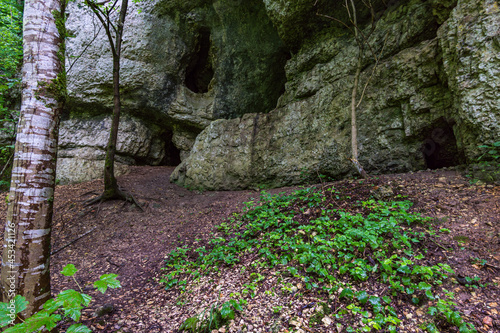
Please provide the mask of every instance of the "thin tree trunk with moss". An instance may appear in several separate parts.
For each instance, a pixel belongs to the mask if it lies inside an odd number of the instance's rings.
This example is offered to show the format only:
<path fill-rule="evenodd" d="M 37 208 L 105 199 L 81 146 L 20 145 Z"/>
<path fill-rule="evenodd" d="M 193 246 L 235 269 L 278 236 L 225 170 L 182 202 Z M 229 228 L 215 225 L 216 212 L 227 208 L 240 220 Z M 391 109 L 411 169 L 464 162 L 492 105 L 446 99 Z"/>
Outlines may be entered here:
<path fill-rule="evenodd" d="M 104 170 L 104 190 L 103 194 L 86 202 L 87 205 L 108 200 L 119 199 L 134 202 L 139 208 L 143 209 L 135 200 L 132 195 L 122 192 L 119 187 L 114 172 L 114 166 L 121 110 L 120 87 L 120 70 L 121 46 L 125 22 L 128 6 L 128 0 L 122 0 L 119 15 L 118 22 L 116 26 L 112 23 L 112 14 L 118 0 L 115 0 L 112 4 L 108 1 L 98 3 L 92 0 L 85 0 L 85 4 L 93 11 L 94 15 L 98 18 L 105 30 L 109 43 L 113 59 L 113 90 L 114 94 L 113 99 L 113 114 L 109 138 L 106 151 Z"/>
<path fill-rule="evenodd" d="M 59 0 L 26 0 L 24 9 L 23 40 L 24 45 L 23 56 L 21 110 L 17 133 L 10 192 L 7 199 L 8 203 L 1 271 L 1 289 L 3 302 L 8 302 L 17 295 L 24 296 L 29 303 L 28 308 L 19 316 L 26 318 L 39 311 L 44 303 L 51 297 L 49 268 L 51 228 L 56 168 L 57 139 L 59 116 L 62 104 L 57 92 L 64 88 L 63 39 L 58 28 L 58 16 L 65 7 Z"/>

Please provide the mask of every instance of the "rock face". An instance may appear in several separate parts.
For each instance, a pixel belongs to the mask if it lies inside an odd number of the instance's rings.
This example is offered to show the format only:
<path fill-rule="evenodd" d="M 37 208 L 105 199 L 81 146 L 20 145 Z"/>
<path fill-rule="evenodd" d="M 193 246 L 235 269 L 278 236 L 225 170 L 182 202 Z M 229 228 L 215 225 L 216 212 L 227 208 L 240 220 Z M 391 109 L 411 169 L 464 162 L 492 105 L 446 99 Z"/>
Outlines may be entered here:
<path fill-rule="evenodd" d="M 339 178 L 354 173 L 350 161 L 350 103 L 359 47 L 350 30 L 337 21 L 349 21 L 342 1 L 320 0 L 159 0 L 140 3 L 141 12 L 132 4 L 126 23 L 122 64 L 123 107 L 127 117 L 124 122 L 119 155 L 122 164 L 160 164 L 181 162 L 171 179 L 188 188 L 233 189 L 297 184 L 317 179 L 319 174 Z M 432 0 L 384 1 L 375 0 L 376 26 L 371 33 L 370 12 L 359 1 L 358 22 L 367 40 L 362 55 L 362 67 L 357 98 L 358 137 L 360 163 L 371 173 L 398 172 L 455 165 L 473 160 L 480 154 L 476 146 L 498 141 L 500 130 L 500 102 L 498 98 L 500 83 L 500 10 L 495 0 Z M 106 118 L 111 112 L 111 57 L 103 33 L 88 11 L 71 2 L 68 29 L 77 35 L 68 42 L 69 63 L 68 84 L 70 96 L 60 141 L 59 179 L 68 181 L 88 179 L 100 174 L 106 133 Z"/>
<path fill-rule="evenodd" d="M 371 173 L 396 172 L 456 165 L 477 157 L 479 144 L 498 140 L 500 119 L 499 82 L 499 9 L 496 1 L 471 0 L 454 2 L 422 1 L 414 0 L 396 4 L 382 12 L 363 55 L 358 101 L 363 94 L 358 110 L 358 134 L 360 162 Z M 300 183 L 314 178 L 321 174 L 337 178 L 353 172 L 347 160 L 350 155 L 350 105 L 358 48 L 350 34 L 329 28 L 312 36 L 308 29 L 300 34 L 288 29 L 309 11 L 314 1 L 303 0 L 291 2 L 264 0 L 266 6 L 282 38 L 299 51 L 286 64 L 287 79 L 286 90 L 280 99 L 278 108 L 267 114 L 248 114 L 238 119 L 213 121 L 198 137 L 189 157 L 178 166 L 171 179 L 190 188 L 231 189 L 265 186 L 273 187 Z M 300 40 L 308 35 L 314 42 Z M 363 30 L 368 36 L 369 26 Z"/>
<path fill-rule="evenodd" d="M 95 117 L 91 119 L 73 119 L 62 122 L 59 133 L 59 149 L 57 165 L 59 183 L 77 182 L 86 181 L 97 178 L 102 178 L 105 154 L 111 123 L 111 117 Z M 127 165 L 137 164 L 160 165 L 165 158 L 165 142 L 162 137 L 166 133 L 156 126 L 147 126 L 142 122 L 134 118 L 124 117 L 120 122 L 117 146 L 116 165 L 116 175 L 125 174 L 128 170 Z"/>
<path fill-rule="evenodd" d="M 266 13 L 264 4 L 258 0 L 232 1 L 227 0 L 209 1 L 182 1 L 160 0 L 130 4 L 126 22 L 121 63 L 122 108 L 124 112 L 147 126 L 154 124 L 171 133 L 163 145 L 178 150 L 181 158 L 185 158 L 189 153 L 196 137 L 211 121 L 221 118 L 233 118 L 251 112 L 267 112 L 275 107 L 278 98 L 284 89 L 285 77 L 284 67 L 288 54 Z M 112 60 L 107 39 L 99 22 L 81 2 L 71 2 L 68 9 L 67 30 L 76 37 L 68 39 L 67 46 L 68 90 L 69 98 L 65 117 L 70 120 L 64 120 L 61 127 L 66 128 L 73 125 L 72 121 L 77 121 L 81 127 L 93 127 L 96 119 L 112 113 Z M 68 143 L 61 143 L 59 157 L 65 159 L 59 166 L 58 178 L 68 181 L 80 181 L 94 175 L 100 175 L 101 171 L 94 168 L 87 170 L 89 165 L 101 166 L 100 157 L 101 143 L 89 147 L 78 135 L 71 138 L 71 146 L 80 147 L 81 152 L 95 150 L 89 155 L 66 149 Z M 144 157 L 123 152 L 132 158 L 124 162 L 130 163 Z"/>

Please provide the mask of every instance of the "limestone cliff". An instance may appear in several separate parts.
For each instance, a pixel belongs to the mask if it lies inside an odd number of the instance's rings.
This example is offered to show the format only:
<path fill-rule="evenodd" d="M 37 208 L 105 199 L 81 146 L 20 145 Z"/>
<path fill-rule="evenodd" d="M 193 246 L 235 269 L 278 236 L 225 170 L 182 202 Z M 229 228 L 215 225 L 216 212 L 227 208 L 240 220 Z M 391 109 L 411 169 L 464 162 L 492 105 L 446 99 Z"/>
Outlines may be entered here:
<path fill-rule="evenodd" d="M 346 21 L 346 13 L 341 1 L 330 0 L 160 0 L 140 4 L 141 12 L 132 6 L 127 22 L 122 77 L 126 118 L 124 127 L 138 129 L 124 131 L 119 152 L 123 164 L 163 164 L 169 156 L 178 154 L 169 161 L 182 160 L 171 179 L 188 188 L 227 189 L 296 184 L 313 179 L 319 174 L 340 178 L 353 172 L 347 160 L 350 154 L 350 101 L 358 47 L 349 29 L 326 16 Z M 375 28 L 363 53 L 360 92 L 364 95 L 358 111 L 360 161 L 370 173 L 397 172 L 456 165 L 476 158 L 478 145 L 499 140 L 500 101 L 498 97 L 500 84 L 500 10 L 496 1 L 464 0 L 431 1 L 410 0 L 406 1 L 375 1 Z M 77 36 L 68 43 L 69 59 L 77 59 L 69 74 L 70 101 L 65 125 L 73 134 L 61 142 L 61 165 L 79 165 L 77 160 L 96 161 L 102 158 L 101 144 L 84 143 L 77 129 L 91 126 L 96 136 L 111 107 L 111 58 L 99 27 L 88 12 L 74 4 L 70 8 L 69 28 Z M 359 1 L 359 27 L 367 33 L 371 29 L 370 14 Z"/>

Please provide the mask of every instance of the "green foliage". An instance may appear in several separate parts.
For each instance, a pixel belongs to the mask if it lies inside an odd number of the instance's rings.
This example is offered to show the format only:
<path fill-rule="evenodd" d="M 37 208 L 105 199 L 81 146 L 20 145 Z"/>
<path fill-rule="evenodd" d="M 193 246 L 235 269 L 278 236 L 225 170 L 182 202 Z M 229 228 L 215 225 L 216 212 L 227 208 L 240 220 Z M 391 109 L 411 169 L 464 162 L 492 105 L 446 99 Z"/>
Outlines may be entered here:
<path fill-rule="evenodd" d="M 486 151 L 478 158 L 478 161 L 483 160 L 487 161 L 490 160 L 495 161 L 499 161 L 500 159 L 500 141 L 498 141 L 490 145 L 482 145 L 478 147 Z"/>
<path fill-rule="evenodd" d="M 20 5 L 14 0 L 0 0 L 0 79 L 1 85 L 6 84 L 8 78 L 14 77 L 20 64 L 22 57 L 22 5 Z M 0 87 L 0 92 L 2 92 L 2 87 Z"/>
<path fill-rule="evenodd" d="M 81 314 L 81 310 L 89 305 L 91 301 L 91 297 L 79 291 L 68 289 L 60 292 L 54 299 L 50 299 L 43 305 L 43 309 L 20 323 L 7 328 L 4 333 L 25 333 L 36 332 L 44 327 L 49 331 L 57 325 L 57 322 L 70 319 L 76 322 L 80 320 Z M 12 323 L 20 313 L 26 309 L 28 303 L 24 296 L 16 295 L 14 299 L 8 303 L 0 303 L 0 327 L 4 327 Z M 103 293 L 109 288 L 115 288 L 120 287 L 120 283 L 116 279 L 117 275 L 113 274 L 104 274 L 100 278 L 93 286 Z M 75 323 L 68 328 L 67 333 L 87 333 L 92 331 L 89 328 L 80 323 Z M 64 276 L 73 277 L 77 271 L 74 265 L 68 264 L 61 272 Z"/>
<path fill-rule="evenodd" d="M 14 0 L 0 0 L 0 131 L 7 132 L 8 136 L 12 138 L 12 142 L 14 142 L 15 131 L 16 113 L 9 108 L 12 93 L 19 84 L 18 70 L 21 64 L 22 58 L 22 5 L 20 5 Z M 11 157 L 14 149 L 14 144 L 0 147 L 0 169 L 2 172 L 0 175 L 0 190 L 5 190 L 9 188 L 10 182 Z"/>
<path fill-rule="evenodd" d="M 180 326 L 179 331 L 184 331 L 202 333 L 208 333 L 214 330 L 216 330 L 228 324 L 229 321 L 235 318 L 235 313 L 244 309 L 241 307 L 247 303 L 243 300 L 237 301 L 233 299 L 221 304 L 217 302 L 197 315 L 189 318 Z"/>
<path fill-rule="evenodd" d="M 489 145 L 482 145 L 477 147 L 483 152 L 480 156 L 476 159 L 474 164 L 469 165 L 469 170 L 466 177 L 469 177 L 471 182 L 475 183 L 480 180 L 486 182 L 491 182 L 500 181 L 500 140 Z"/>
<path fill-rule="evenodd" d="M 431 333 L 435 332 L 439 332 L 436 326 L 444 326 L 445 329 L 447 324 L 448 325 L 454 326 L 459 328 L 459 332 L 464 333 L 471 333 L 476 331 L 473 325 L 465 322 L 458 311 L 454 310 L 456 303 L 452 301 L 454 294 L 445 290 L 446 294 L 446 297 L 442 299 L 438 299 L 435 305 L 428 308 L 428 313 L 436 318 L 435 320 L 422 328 Z"/>
<path fill-rule="evenodd" d="M 480 157 L 476 159 L 476 163 L 469 166 L 469 172 L 467 175 L 474 183 L 480 180 L 487 182 L 491 182 L 500 181 L 500 140 L 489 145 L 481 145 L 477 147 L 481 149 L 482 153 Z"/>
<path fill-rule="evenodd" d="M 436 234 L 428 218 L 409 212 L 410 201 L 386 202 L 371 200 L 355 204 L 357 213 L 335 208 L 326 198 L 337 198 L 340 194 L 334 187 L 318 189 L 313 188 L 301 189 L 289 195 L 272 195 L 262 191 L 259 202 L 247 202 L 242 214 L 221 225 L 220 234 L 209 241 L 207 245 L 194 249 L 185 247 L 172 251 L 166 260 L 166 273 L 162 280 L 167 289 L 177 287 L 184 291 L 188 278 L 219 271 L 223 266 L 233 266 L 241 262 L 245 256 L 252 255 L 254 267 L 269 267 L 301 280 L 307 289 L 336 295 L 346 303 L 345 313 L 341 311 L 334 316 L 349 315 L 362 321 L 365 327 L 395 332 L 400 320 L 394 308 L 390 305 L 394 296 L 403 297 L 415 304 L 425 305 L 437 299 L 439 288 L 453 271 L 448 265 L 440 263 L 431 266 L 425 257 L 426 249 L 420 244 Z M 371 295 L 359 286 L 369 279 L 375 279 L 387 286 L 388 295 Z M 241 294 L 253 297 L 258 291 L 257 284 L 266 277 L 258 273 L 250 273 L 250 283 L 243 284 Z M 281 289 L 286 293 L 292 292 L 294 286 L 286 282 Z"/>

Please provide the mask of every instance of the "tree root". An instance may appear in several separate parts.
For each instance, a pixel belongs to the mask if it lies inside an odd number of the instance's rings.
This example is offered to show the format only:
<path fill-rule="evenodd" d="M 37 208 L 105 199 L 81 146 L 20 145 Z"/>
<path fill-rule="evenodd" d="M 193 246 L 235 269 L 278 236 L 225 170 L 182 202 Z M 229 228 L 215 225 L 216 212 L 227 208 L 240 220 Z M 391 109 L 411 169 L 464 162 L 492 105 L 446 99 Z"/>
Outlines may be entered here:
<path fill-rule="evenodd" d="M 368 175 L 359 162 L 359 161 L 353 158 L 348 159 L 352 162 L 357 171 L 363 179 L 368 179 L 369 177 Z"/>
<path fill-rule="evenodd" d="M 100 195 L 94 198 L 89 199 L 84 202 L 84 206 L 86 207 L 94 204 L 112 200 L 122 200 L 126 202 L 129 202 L 135 205 L 144 212 L 144 208 L 140 205 L 132 194 L 125 192 L 117 188 L 118 189 L 106 190 Z"/>

